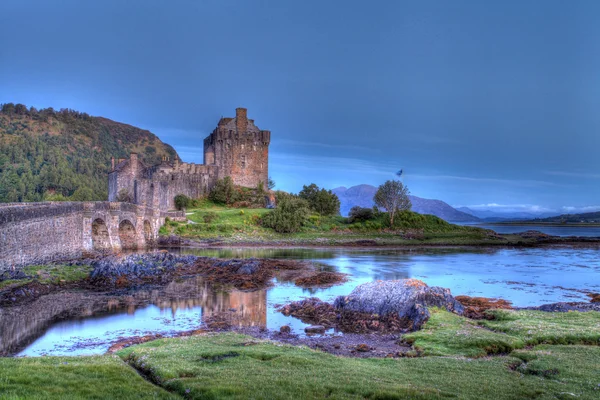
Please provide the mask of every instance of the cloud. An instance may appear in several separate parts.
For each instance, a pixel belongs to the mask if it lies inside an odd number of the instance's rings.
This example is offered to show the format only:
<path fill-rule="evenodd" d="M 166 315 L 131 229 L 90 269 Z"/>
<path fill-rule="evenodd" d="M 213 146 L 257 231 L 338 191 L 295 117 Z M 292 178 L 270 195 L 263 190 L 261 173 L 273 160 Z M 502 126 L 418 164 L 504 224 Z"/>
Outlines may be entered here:
<path fill-rule="evenodd" d="M 282 139 L 278 140 L 278 144 L 305 147 L 318 147 L 328 149 L 333 149 L 337 151 L 345 149 L 348 150 L 357 150 L 362 152 L 379 153 L 381 152 L 381 150 L 373 147 L 369 147 L 357 145 L 344 144 L 334 143 L 327 143 L 307 141 L 301 141 Z"/>
<path fill-rule="evenodd" d="M 556 171 L 544 171 L 545 174 L 556 176 L 569 177 L 577 178 L 592 179 L 600 179 L 600 174 L 590 173 L 578 172 Z"/>
<path fill-rule="evenodd" d="M 535 213 L 556 212 L 556 210 L 542 206 L 533 204 L 507 204 L 489 203 L 484 204 L 480 204 L 470 205 L 463 206 L 475 210 L 479 210 L 483 211 L 488 210 L 500 213 L 525 212 Z M 460 205 L 455 207 L 461 207 Z"/>
<path fill-rule="evenodd" d="M 451 175 L 443 175 L 411 174 L 410 176 L 422 179 L 441 180 L 449 180 L 470 182 L 477 183 L 490 183 L 526 187 L 553 186 L 564 186 L 557 183 L 537 180 L 500 179 L 502 178 L 480 177 L 459 176 Z"/>
<path fill-rule="evenodd" d="M 346 174 L 353 172 L 358 172 L 381 175 L 392 175 L 395 168 L 390 164 L 382 163 L 378 164 L 362 159 L 342 157 L 335 157 L 315 156 L 286 153 L 271 153 L 270 165 L 276 165 L 278 169 L 285 170 L 294 170 L 319 171 L 316 173 L 321 173 L 325 170 L 329 172 L 336 171 L 342 172 Z"/>

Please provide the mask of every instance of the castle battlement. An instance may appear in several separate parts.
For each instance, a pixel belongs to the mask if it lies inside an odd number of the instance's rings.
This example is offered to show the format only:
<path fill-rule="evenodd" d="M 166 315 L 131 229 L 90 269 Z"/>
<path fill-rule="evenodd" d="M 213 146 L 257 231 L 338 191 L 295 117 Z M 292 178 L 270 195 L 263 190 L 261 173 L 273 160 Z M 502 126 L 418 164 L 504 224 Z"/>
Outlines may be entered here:
<path fill-rule="evenodd" d="M 254 119 L 247 119 L 247 109 L 238 107 L 234 118 L 221 118 L 212 133 L 204 139 L 204 164 L 182 162 L 178 159 L 172 160 L 166 158 L 159 164 L 148 167 L 139 160 L 137 154 L 132 153 L 129 159 L 111 159 L 111 171 L 109 175 L 109 201 L 116 201 L 122 192 L 126 193 L 135 204 L 147 204 L 162 210 L 174 209 L 174 197 L 180 193 L 192 198 L 197 198 L 208 194 L 218 179 L 230 176 L 236 185 L 248 187 L 255 187 L 260 183 L 266 184 L 268 180 L 268 150 L 271 132 L 267 130 L 261 130 L 254 123 Z"/>

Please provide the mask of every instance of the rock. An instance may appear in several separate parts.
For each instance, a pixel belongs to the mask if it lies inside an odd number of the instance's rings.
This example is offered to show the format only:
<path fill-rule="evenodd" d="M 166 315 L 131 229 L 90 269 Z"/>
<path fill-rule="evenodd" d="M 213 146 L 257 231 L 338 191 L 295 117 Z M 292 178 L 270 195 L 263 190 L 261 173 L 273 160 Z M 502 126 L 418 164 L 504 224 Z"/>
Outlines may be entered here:
<path fill-rule="evenodd" d="M 491 314 L 486 314 L 486 311 L 492 309 L 513 309 L 511 302 L 503 299 L 476 297 L 461 295 L 454 298 L 463 305 L 464 309 L 463 315 L 472 319 L 491 319 L 493 318 Z"/>
<path fill-rule="evenodd" d="M 305 328 L 305 332 L 308 334 L 321 334 L 325 333 L 325 327 L 321 325 L 313 325 Z"/>
<path fill-rule="evenodd" d="M 371 348 L 366 344 L 360 344 L 355 347 L 356 351 L 363 352 L 367 352 L 371 351 Z"/>
<path fill-rule="evenodd" d="M 383 281 L 377 281 L 359 285 L 347 296 L 339 296 L 334 303 L 336 310 L 341 313 L 341 319 L 362 324 L 366 330 L 417 330 L 430 318 L 428 307 L 439 307 L 461 315 L 465 312 L 463 307 L 451 294 L 449 289 L 438 287 L 430 287 L 420 280 L 412 279 L 403 280 Z"/>
<path fill-rule="evenodd" d="M 287 325 L 284 325 L 280 327 L 280 333 L 283 334 L 290 334 L 291 332 L 291 327 Z"/>
<path fill-rule="evenodd" d="M 600 303 L 600 293 L 589 293 L 588 296 L 591 300 L 589 301 L 592 303 Z"/>

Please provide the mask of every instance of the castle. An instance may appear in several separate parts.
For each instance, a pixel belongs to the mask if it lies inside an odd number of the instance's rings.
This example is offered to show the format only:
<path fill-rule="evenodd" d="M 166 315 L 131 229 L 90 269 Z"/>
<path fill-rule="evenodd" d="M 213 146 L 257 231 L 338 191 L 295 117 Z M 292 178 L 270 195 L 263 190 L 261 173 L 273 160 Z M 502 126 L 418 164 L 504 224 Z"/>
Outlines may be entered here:
<path fill-rule="evenodd" d="M 236 185 L 247 187 L 256 187 L 261 182 L 266 186 L 268 179 L 268 150 L 270 142 L 270 131 L 258 129 L 253 120 L 247 118 L 247 109 L 237 107 L 235 118 L 221 118 L 217 126 L 209 136 L 204 139 L 204 164 L 184 163 L 177 159 L 172 161 L 166 158 L 158 165 L 146 166 L 133 152 L 128 159 L 112 159 L 109 177 L 109 202 L 117 201 L 124 193 L 132 203 L 146 206 L 165 211 L 175 209 L 174 200 L 176 195 L 183 194 L 191 198 L 197 198 L 208 194 L 218 180 L 230 176 Z"/>

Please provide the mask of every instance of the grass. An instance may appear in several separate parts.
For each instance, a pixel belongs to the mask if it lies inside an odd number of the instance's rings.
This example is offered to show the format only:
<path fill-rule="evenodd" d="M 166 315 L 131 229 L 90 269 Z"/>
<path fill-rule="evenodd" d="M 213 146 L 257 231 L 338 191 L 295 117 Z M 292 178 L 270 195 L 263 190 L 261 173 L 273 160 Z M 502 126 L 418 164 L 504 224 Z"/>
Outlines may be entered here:
<path fill-rule="evenodd" d="M 515 349 L 523 348 L 525 344 L 519 337 L 491 331 L 479 325 L 477 321 L 467 319 L 440 309 L 430 309 L 431 317 L 422 329 L 404 336 L 404 340 L 412 344 L 422 354 L 428 356 L 454 356 L 481 357 L 492 354 L 506 354 Z"/>
<path fill-rule="evenodd" d="M 230 208 L 204 200 L 199 207 L 187 209 L 189 223 L 169 221 L 159 230 L 162 235 L 177 235 L 185 238 L 199 240 L 217 239 L 224 244 L 247 243 L 251 244 L 303 246 L 342 246 L 355 243 L 361 240 L 368 240 L 373 245 L 484 245 L 525 243 L 532 240 L 516 236 L 504 239 L 490 238 L 483 229 L 450 224 L 434 216 L 405 212 L 397 216 L 397 228 L 392 231 L 384 228 L 386 225 L 383 219 L 349 224 L 346 218 L 338 216 L 325 217 L 313 214 L 301 231 L 293 234 L 280 234 L 271 229 L 260 226 L 259 219 L 271 210 L 264 209 Z M 401 231 L 409 234 L 400 235 Z M 210 214 L 214 219 L 210 221 Z"/>
<path fill-rule="evenodd" d="M 544 340 L 554 343 L 596 343 L 600 313 L 545 313 L 537 311 L 492 311 L 500 319 L 492 321 L 474 321 L 437 309 L 431 309 L 432 316 L 422 330 L 405 336 L 424 357 L 392 359 L 364 359 L 339 357 L 302 347 L 296 347 L 231 333 L 162 339 L 126 348 L 117 353 L 121 360 L 111 355 L 92 357 L 57 357 L 0 359 L 0 379 L 1 397 L 9 399 L 148 398 L 225 399 L 315 399 L 320 398 L 343 399 L 427 399 L 450 398 L 473 399 L 597 399 L 600 393 L 600 346 L 547 344 L 527 346 Z"/>
<path fill-rule="evenodd" d="M 510 310 L 493 310 L 489 312 L 494 315 L 496 319 L 480 321 L 481 325 L 493 330 L 521 338 L 527 345 L 544 344 L 581 344 L 600 345 L 600 312 L 557 312 L 553 313 L 529 310 L 514 311 Z"/>
<path fill-rule="evenodd" d="M 578 398 L 597 398 L 600 379 L 598 363 L 600 348 L 580 346 L 548 346 L 519 351 L 517 355 L 475 359 L 456 357 L 435 357 L 392 359 L 355 359 L 338 357 L 301 347 L 293 347 L 257 340 L 239 334 L 221 334 L 212 336 L 192 337 L 184 339 L 164 339 L 125 349 L 119 353 L 122 358 L 147 374 L 159 385 L 186 398 L 201 399 L 245 399 L 250 398 L 273 399 L 325 398 L 340 399 L 404 399 L 459 398 L 463 399 L 570 398 L 566 393 L 571 393 Z"/>
<path fill-rule="evenodd" d="M 57 284 L 77 281 L 82 280 L 88 277 L 92 269 L 92 267 L 88 265 L 38 265 L 28 266 L 24 268 L 23 272 L 33 278 L 18 280 L 6 280 L 0 282 L 0 289 L 2 289 L 12 285 L 17 285 L 21 286 L 36 280 L 41 283 L 47 284 L 52 283 Z"/>
<path fill-rule="evenodd" d="M 95 357 L 49 357 L 27 358 L 0 358 L 0 396 L 3 400 L 24 399 L 164 399 L 171 399 L 176 397 L 144 380 L 137 372 L 128 366 L 115 356 L 99 356 Z"/>
<path fill-rule="evenodd" d="M 487 311 L 495 316 L 496 320 L 470 320 L 440 309 L 430 309 L 431 317 L 422 329 L 404 336 L 404 339 L 410 343 L 424 355 L 481 357 L 494 354 L 507 354 L 514 350 L 537 344 L 569 344 L 600 345 L 600 312 L 578 312 L 554 313 L 526 310 L 493 310 Z"/>

